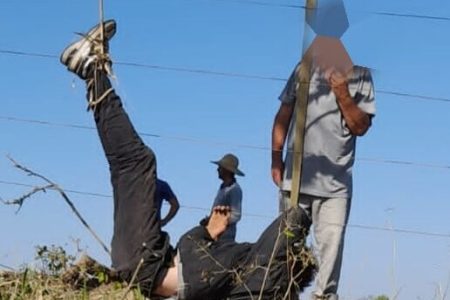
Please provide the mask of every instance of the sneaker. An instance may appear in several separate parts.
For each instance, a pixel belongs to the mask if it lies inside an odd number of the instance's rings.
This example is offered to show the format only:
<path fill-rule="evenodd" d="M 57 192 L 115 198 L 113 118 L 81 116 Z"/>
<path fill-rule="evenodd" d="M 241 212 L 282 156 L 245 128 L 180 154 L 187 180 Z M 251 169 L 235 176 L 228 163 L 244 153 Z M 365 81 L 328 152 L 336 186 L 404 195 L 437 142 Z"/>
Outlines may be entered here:
<path fill-rule="evenodd" d="M 60 57 L 61 63 L 67 66 L 68 70 L 76 74 L 83 79 L 87 79 L 90 72 L 92 64 L 97 62 L 103 59 L 103 63 L 110 63 L 108 55 L 108 42 L 114 35 L 116 31 L 116 22 L 113 20 L 108 20 L 104 22 L 104 45 L 102 45 L 101 36 L 101 28 L 100 24 L 95 26 L 85 34 L 80 34 L 82 38 L 66 47 Z M 101 57 L 102 51 L 101 53 L 102 46 L 104 49 L 104 57 Z"/>

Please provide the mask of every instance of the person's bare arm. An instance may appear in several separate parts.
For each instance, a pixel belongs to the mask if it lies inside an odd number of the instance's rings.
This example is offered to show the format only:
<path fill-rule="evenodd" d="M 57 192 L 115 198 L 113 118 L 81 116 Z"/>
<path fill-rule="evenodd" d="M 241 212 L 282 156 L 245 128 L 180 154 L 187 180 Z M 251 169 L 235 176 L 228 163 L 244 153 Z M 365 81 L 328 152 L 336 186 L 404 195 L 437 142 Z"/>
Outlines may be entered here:
<path fill-rule="evenodd" d="M 168 200 L 170 207 L 169 211 L 166 216 L 162 219 L 161 220 L 161 226 L 165 226 L 166 225 L 174 218 L 180 207 L 179 202 L 176 197 L 173 197 Z"/>
<path fill-rule="evenodd" d="M 289 127 L 290 122 L 294 108 L 294 104 L 282 103 L 275 117 L 272 132 L 272 159 L 271 170 L 272 178 L 274 182 L 277 186 L 280 186 L 284 170 L 283 155 L 283 148 L 286 138 Z"/>
<path fill-rule="evenodd" d="M 329 76 L 328 80 L 332 89 L 336 96 L 336 100 L 338 104 L 340 110 L 344 118 L 346 124 L 348 128 L 353 135 L 360 136 L 364 135 L 367 131 L 371 125 L 371 116 L 359 108 L 352 98 L 349 92 L 347 79 L 342 75 L 336 72 L 334 72 Z"/>

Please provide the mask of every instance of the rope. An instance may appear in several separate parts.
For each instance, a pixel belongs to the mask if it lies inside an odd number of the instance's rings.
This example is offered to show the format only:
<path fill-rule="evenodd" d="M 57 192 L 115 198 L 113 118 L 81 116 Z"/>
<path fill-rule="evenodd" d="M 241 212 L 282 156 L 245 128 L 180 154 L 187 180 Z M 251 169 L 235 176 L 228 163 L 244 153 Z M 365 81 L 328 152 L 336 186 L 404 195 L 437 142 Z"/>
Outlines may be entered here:
<path fill-rule="evenodd" d="M 96 62 L 95 68 L 99 70 L 104 70 L 109 76 L 114 77 L 111 67 L 111 62 L 108 54 L 105 50 L 106 43 L 105 42 L 104 14 L 104 7 L 103 0 L 99 0 L 99 14 L 100 36 L 100 41 L 94 41 L 94 43 L 99 43 L 99 45 L 95 44 L 95 51 L 98 51 L 98 59 Z M 106 98 L 109 93 L 113 90 L 112 88 L 108 89 L 104 94 L 100 96 L 96 94 L 96 90 L 98 75 L 96 71 L 93 80 L 89 84 L 95 87 L 90 89 L 90 93 L 88 110 L 90 109 L 94 110 L 99 103 Z"/>
<path fill-rule="evenodd" d="M 99 22 L 101 30 L 101 36 L 100 34 L 101 40 L 101 49 L 100 51 L 103 58 L 105 52 L 104 45 L 105 45 L 104 42 L 104 11 L 103 0 L 99 0 Z"/>

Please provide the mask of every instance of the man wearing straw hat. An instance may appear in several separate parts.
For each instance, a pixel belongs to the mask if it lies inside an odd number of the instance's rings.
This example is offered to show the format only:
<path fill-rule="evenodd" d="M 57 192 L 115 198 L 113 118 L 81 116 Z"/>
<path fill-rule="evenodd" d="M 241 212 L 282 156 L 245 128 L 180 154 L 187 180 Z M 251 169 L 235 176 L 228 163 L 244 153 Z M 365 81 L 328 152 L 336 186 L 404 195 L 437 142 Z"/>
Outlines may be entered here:
<path fill-rule="evenodd" d="M 210 161 L 217 165 L 218 176 L 222 181 L 213 204 L 213 207 L 220 206 L 229 206 L 231 209 L 231 217 L 226 231 L 222 234 L 220 238 L 226 240 L 235 240 L 238 221 L 241 219 L 242 190 L 236 180 L 236 175 L 241 176 L 245 176 L 245 174 L 238 168 L 239 162 L 238 158 L 232 154 L 225 154 L 219 161 Z"/>

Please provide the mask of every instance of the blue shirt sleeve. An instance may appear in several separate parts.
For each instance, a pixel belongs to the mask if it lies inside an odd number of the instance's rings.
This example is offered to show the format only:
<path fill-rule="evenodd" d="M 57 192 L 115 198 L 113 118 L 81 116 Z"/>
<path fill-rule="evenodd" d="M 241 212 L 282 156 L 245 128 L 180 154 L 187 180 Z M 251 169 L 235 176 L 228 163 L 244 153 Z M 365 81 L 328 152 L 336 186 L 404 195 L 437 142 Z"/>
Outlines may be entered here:
<path fill-rule="evenodd" d="M 161 201 L 164 200 L 168 200 L 172 198 L 175 198 L 175 195 L 172 190 L 168 183 L 162 180 L 158 179 L 157 182 L 157 196 Z"/>
<path fill-rule="evenodd" d="M 231 209 L 231 213 L 230 222 L 232 224 L 237 223 L 241 218 L 241 214 L 242 194 L 242 190 L 237 185 L 237 187 L 231 190 L 230 191 L 227 196 L 228 196 Z"/>

